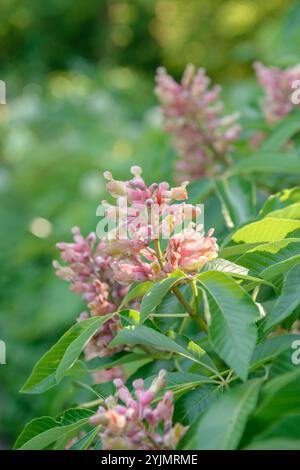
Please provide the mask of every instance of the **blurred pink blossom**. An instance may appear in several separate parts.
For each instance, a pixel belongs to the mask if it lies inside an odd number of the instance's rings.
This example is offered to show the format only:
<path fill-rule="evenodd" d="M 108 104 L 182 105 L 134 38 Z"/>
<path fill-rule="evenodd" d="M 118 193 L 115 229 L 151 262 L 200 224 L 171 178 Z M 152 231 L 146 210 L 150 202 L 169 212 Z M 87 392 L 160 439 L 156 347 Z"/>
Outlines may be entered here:
<path fill-rule="evenodd" d="M 263 111 L 267 122 L 271 123 L 275 123 L 279 121 L 291 112 L 296 107 L 300 107 L 292 102 L 292 95 L 294 91 L 293 85 L 296 80 L 300 80 L 300 64 L 285 70 L 280 69 L 276 67 L 267 67 L 259 62 L 254 63 L 254 67 L 259 84 L 261 85 L 265 92 L 265 97 L 263 103 Z"/>
<path fill-rule="evenodd" d="M 202 176 L 214 174 L 230 162 L 230 153 L 232 149 L 232 144 L 239 138 L 240 127 L 237 123 L 237 114 L 223 116 L 223 104 L 220 100 L 221 87 L 217 85 L 209 89 L 210 81 L 202 67 L 196 72 L 193 65 L 188 65 L 185 70 L 181 82 L 177 83 L 163 68 L 159 68 L 156 77 L 157 85 L 155 91 L 161 105 L 163 116 L 164 128 L 172 137 L 173 144 L 181 159 L 176 162 L 177 178 L 180 182 L 185 179 L 196 179 Z"/>

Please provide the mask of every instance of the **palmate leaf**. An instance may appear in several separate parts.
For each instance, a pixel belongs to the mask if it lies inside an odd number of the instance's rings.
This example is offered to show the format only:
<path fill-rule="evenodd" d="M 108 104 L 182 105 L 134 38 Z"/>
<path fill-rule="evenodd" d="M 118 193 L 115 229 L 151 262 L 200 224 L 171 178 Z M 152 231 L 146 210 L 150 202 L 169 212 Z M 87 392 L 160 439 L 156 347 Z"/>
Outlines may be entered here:
<path fill-rule="evenodd" d="M 111 317 L 111 315 L 105 315 L 107 316 L 90 318 L 77 323 L 68 330 L 60 339 L 36 364 L 30 376 L 24 385 L 21 390 L 22 393 L 39 394 L 51 388 L 59 383 L 78 358 L 87 343 L 95 333 L 99 327 Z"/>
<path fill-rule="evenodd" d="M 16 441 L 14 448 L 21 450 L 39 450 L 44 449 L 66 435 L 70 436 L 75 433 L 76 433 L 84 426 L 88 423 L 89 417 L 94 413 L 89 410 L 74 408 L 76 409 L 71 409 L 64 413 L 61 418 L 57 420 L 50 417 L 43 417 L 35 419 L 28 423 Z"/>
<path fill-rule="evenodd" d="M 179 447 L 186 450 L 232 450 L 237 448 L 241 439 L 248 417 L 253 411 L 256 405 L 261 384 L 261 380 L 252 380 L 240 385 L 239 385 L 223 394 L 221 397 L 215 400 L 196 425 L 192 427 L 190 432 L 184 437 Z"/>
<path fill-rule="evenodd" d="M 257 335 L 255 323 L 259 316 L 259 312 L 257 306 L 250 296 L 227 274 L 215 271 L 210 271 L 199 274 L 197 278 L 199 285 L 205 294 L 206 302 L 206 310 L 208 314 L 209 336 L 212 345 L 217 354 L 227 363 L 242 380 L 246 379 L 251 358 L 256 342 Z"/>

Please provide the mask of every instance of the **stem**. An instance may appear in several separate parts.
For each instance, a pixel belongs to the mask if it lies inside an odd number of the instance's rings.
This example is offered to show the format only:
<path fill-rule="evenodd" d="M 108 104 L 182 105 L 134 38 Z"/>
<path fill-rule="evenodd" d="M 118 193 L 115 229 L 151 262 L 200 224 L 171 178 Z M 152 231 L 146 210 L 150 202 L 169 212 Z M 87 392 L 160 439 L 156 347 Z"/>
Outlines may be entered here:
<path fill-rule="evenodd" d="M 197 315 L 198 317 L 199 309 L 199 304 L 198 291 L 196 285 L 196 281 L 193 279 L 191 284 L 194 297 L 195 317 Z"/>
<path fill-rule="evenodd" d="M 185 298 L 182 294 L 177 286 L 173 286 L 171 290 L 185 309 L 190 315 L 198 324 L 201 329 L 206 333 L 208 332 L 207 326 L 205 322 L 202 318 L 198 316 L 198 312 L 197 312 L 196 316 L 193 308 Z M 154 240 L 156 255 L 161 269 L 163 270 L 164 266 L 164 263 L 161 248 L 160 243 L 158 239 Z"/>
<path fill-rule="evenodd" d="M 163 270 L 164 265 L 162 253 L 160 243 L 158 239 L 155 239 L 154 241 L 155 249 L 159 265 L 160 265 L 161 270 Z"/>
<path fill-rule="evenodd" d="M 155 314 L 150 314 L 150 317 L 154 317 L 168 318 L 185 318 L 189 317 L 189 315 L 185 313 L 171 314 L 165 313 L 167 314 L 157 314 L 153 313 Z"/>
<path fill-rule="evenodd" d="M 101 404 L 104 403 L 105 400 L 103 398 L 99 398 L 99 399 L 84 403 L 79 405 L 82 408 L 88 408 L 96 406 Z"/>

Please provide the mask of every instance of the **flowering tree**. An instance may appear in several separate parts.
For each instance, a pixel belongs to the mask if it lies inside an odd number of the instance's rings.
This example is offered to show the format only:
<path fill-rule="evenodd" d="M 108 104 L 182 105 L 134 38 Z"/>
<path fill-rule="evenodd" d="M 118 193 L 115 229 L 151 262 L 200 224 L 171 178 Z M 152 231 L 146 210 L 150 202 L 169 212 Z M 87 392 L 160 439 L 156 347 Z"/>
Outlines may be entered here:
<path fill-rule="evenodd" d="M 109 171 L 104 173 L 108 192 L 115 203 L 102 202 L 101 211 L 103 218 L 96 231 L 85 238 L 77 227 L 73 228 L 73 242 L 57 244 L 63 262 L 53 262 L 57 275 L 70 283 L 72 291 L 82 296 L 87 306 L 77 321 L 39 361 L 22 389 L 22 393 L 39 394 L 59 385 L 63 380 L 75 383 L 90 395 L 90 401 L 81 402 L 55 418 L 45 417 L 35 419 L 25 426 L 15 445 L 19 449 L 174 449 L 299 448 L 299 439 L 294 431 L 299 423 L 300 359 L 299 312 L 300 246 L 300 187 L 284 190 L 267 198 L 258 211 L 249 195 L 257 191 L 262 201 L 261 182 L 258 177 L 246 181 L 244 174 L 282 172 L 300 174 L 300 165 L 297 150 L 297 133 L 300 127 L 296 106 L 286 105 L 288 81 L 299 73 L 297 67 L 284 72 L 257 64 L 256 70 L 267 95 L 264 105 L 266 121 L 280 122 L 276 128 L 266 126 L 256 143 L 259 147 L 253 156 L 236 158 L 234 144 L 242 146 L 236 115 L 223 116 L 219 88 L 209 89 L 209 81 L 202 69 L 195 74 L 193 67 L 188 67 L 179 85 L 163 69 L 158 72 L 156 92 L 161 102 L 165 127 L 179 155 L 175 171 L 180 186 L 171 186 L 166 182 L 145 184 L 140 166 L 132 166 L 130 179 L 126 181 L 115 180 Z M 207 187 L 207 178 L 221 200 L 226 222 L 233 229 L 216 239 L 213 229 L 204 230 L 199 202 L 203 202 L 203 185 Z M 271 93 L 279 94 L 282 101 L 274 108 Z M 193 198 L 189 201 L 189 186 L 186 177 L 194 179 L 192 186 Z M 284 161 L 278 169 L 279 154 Z M 298 118 L 288 116 L 293 111 Z"/>

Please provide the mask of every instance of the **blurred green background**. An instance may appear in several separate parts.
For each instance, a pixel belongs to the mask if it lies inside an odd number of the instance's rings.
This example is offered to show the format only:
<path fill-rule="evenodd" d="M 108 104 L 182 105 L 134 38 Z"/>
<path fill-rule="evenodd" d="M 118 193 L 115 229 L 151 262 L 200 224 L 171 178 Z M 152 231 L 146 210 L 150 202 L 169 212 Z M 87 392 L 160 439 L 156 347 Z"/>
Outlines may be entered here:
<path fill-rule="evenodd" d="M 7 343 L 7 365 L 0 365 L 0 448 L 9 448 L 26 421 L 43 414 L 54 415 L 72 401 L 72 391 L 68 384 L 41 397 L 21 395 L 17 392 L 36 361 L 72 323 L 82 308 L 81 302 L 68 291 L 68 286 L 55 278 L 51 262 L 56 257 L 55 242 L 70 239 L 70 226 L 79 225 L 85 234 L 96 227 L 95 213 L 104 189 L 101 171 L 111 169 L 117 177 L 127 176 L 130 164 L 141 164 L 149 181 L 170 177 L 172 154 L 160 125 L 160 118 L 153 90 L 155 69 L 162 64 L 178 78 L 187 62 L 206 67 L 210 76 L 224 85 L 224 98 L 229 107 L 248 112 L 257 93 L 252 70 L 252 62 L 257 59 L 283 67 L 300 61 L 300 2 L 284 0 L 184 0 L 43 0 L 0 0 L 0 79 L 7 83 L 7 105 L 0 105 L 0 247 L 0 300 L 0 338 Z"/>

